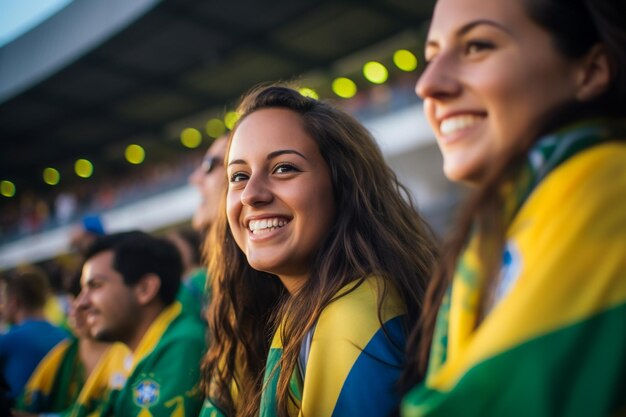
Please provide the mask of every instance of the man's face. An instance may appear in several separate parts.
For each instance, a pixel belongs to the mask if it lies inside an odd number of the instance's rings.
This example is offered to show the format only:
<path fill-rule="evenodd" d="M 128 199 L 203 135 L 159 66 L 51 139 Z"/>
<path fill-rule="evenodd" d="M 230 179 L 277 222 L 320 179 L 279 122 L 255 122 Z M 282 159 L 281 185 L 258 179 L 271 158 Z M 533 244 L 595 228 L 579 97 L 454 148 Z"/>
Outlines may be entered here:
<path fill-rule="evenodd" d="M 206 231 L 214 222 L 218 213 L 221 197 L 226 185 L 226 181 L 224 165 L 224 159 L 227 145 L 227 141 L 226 137 L 222 137 L 215 140 L 208 150 L 202 164 L 189 176 L 189 182 L 196 187 L 201 196 L 201 201 L 194 214 L 192 220 L 192 226 L 199 231 Z"/>
<path fill-rule="evenodd" d="M 120 273 L 113 268 L 114 253 L 110 251 L 104 251 L 95 255 L 85 262 L 82 272 L 81 281 L 82 290 L 76 302 L 76 307 L 84 312 L 85 323 L 92 337 L 102 341 L 119 341 L 126 343 L 134 338 L 134 334 L 136 330 L 135 324 L 139 315 L 139 305 L 132 287 L 126 286 Z"/>

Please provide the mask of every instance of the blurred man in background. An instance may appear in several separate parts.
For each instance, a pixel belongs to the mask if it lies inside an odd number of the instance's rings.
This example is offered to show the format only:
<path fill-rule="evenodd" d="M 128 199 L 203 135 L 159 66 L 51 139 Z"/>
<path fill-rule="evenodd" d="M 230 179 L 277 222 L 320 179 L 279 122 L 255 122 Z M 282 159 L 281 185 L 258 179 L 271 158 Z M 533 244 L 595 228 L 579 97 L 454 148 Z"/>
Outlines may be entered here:
<path fill-rule="evenodd" d="M 189 176 L 189 182 L 196 187 L 201 196 L 201 203 L 196 209 L 192 219 L 192 226 L 202 234 L 206 234 L 210 227 L 214 222 L 218 213 L 220 200 L 227 183 L 224 163 L 227 144 L 227 136 L 223 135 L 214 141 L 207 151 L 201 165 Z"/>
<path fill-rule="evenodd" d="M 2 299 L 2 317 L 11 326 L 5 334 L 0 335 L 0 371 L 3 375 L 10 388 L 9 397 L 12 402 L 19 397 L 28 379 L 41 360 L 55 345 L 68 336 L 66 332 L 60 328 L 49 323 L 44 317 L 44 308 L 50 294 L 48 278 L 41 269 L 34 267 L 27 267 L 16 270 L 13 274 L 2 277 L 0 281 Z"/>
<path fill-rule="evenodd" d="M 189 313 L 193 317 L 197 318 L 204 322 L 205 309 L 207 302 L 208 295 L 205 290 L 206 278 L 206 268 L 202 265 L 201 248 L 201 236 L 199 232 L 189 227 L 181 227 L 170 230 L 165 237 L 176 246 L 180 253 L 183 263 L 183 276 L 177 299 L 182 305 L 185 313 Z"/>
<path fill-rule="evenodd" d="M 98 340 L 123 343 L 133 352 L 127 364 L 128 377 L 121 389 L 113 387 L 104 403 L 98 407 L 100 416 L 133 417 L 139 416 L 170 417 L 197 416 L 203 401 L 196 387 L 199 379 L 200 360 L 205 346 L 204 328 L 200 322 L 182 313 L 182 307 L 175 299 L 180 283 L 182 268 L 180 255 L 172 243 L 137 231 L 113 234 L 97 239 L 86 254 L 81 280 L 82 290 L 77 301 L 77 308 L 83 309 L 92 336 Z M 85 416 L 93 410 L 83 410 Z"/>
<path fill-rule="evenodd" d="M 127 347 L 121 343 L 109 343 L 96 340 L 90 334 L 83 309 L 76 308 L 75 300 L 80 291 L 80 278 L 79 276 L 70 284 L 71 299 L 68 323 L 74 337 L 59 342 L 40 362 L 28 381 L 13 413 L 14 417 L 35 417 L 42 413 L 52 417 L 58 415 L 71 415 L 74 408 L 79 412 L 103 401 L 108 393 L 110 384 L 125 379 L 124 362 L 130 353 Z"/>
<path fill-rule="evenodd" d="M 194 248 L 185 248 L 185 246 L 194 245 L 189 233 L 182 232 L 173 233 L 170 237 L 181 249 L 182 253 L 188 252 L 198 254 L 197 264 L 193 266 L 193 271 L 185 275 L 178 299 L 185 307 L 187 311 L 204 318 L 206 308 L 210 299 L 210 286 L 207 279 L 206 268 L 202 266 L 202 252 L 206 253 L 205 240 L 209 230 L 215 220 L 219 210 L 220 201 L 227 185 L 224 163 L 227 144 L 227 136 L 223 135 L 215 140 L 208 149 L 202 162 L 189 177 L 189 182 L 196 187 L 201 197 L 201 201 L 192 218 L 192 225 L 200 239 Z"/>

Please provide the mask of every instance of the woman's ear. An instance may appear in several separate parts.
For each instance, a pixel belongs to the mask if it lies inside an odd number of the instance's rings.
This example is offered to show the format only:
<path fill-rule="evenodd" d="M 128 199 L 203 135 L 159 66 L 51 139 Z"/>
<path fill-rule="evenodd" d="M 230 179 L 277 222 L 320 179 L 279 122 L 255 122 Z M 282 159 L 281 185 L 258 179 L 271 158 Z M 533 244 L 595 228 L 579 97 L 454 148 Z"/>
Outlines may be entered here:
<path fill-rule="evenodd" d="M 149 304 L 153 300 L 158 297 L 159 290 L 161 285 L 161 279 L 155 273 L 150 273 L 143 276 L 137 283 L 134 287 L 135 296 L 137 301 L 140 305 L 144 305 Z"/>
<path fill-rule="evenodd" d="M 597 97 L 606 91 L 609 86 L 611 78 L 611 67 L 605 46 L 601 44 L 596 44 L 591 49 L 587 55 L 583 59 L 580 74 L 578 80 L 576 98 L 581 101 L 588 101 Z"/>

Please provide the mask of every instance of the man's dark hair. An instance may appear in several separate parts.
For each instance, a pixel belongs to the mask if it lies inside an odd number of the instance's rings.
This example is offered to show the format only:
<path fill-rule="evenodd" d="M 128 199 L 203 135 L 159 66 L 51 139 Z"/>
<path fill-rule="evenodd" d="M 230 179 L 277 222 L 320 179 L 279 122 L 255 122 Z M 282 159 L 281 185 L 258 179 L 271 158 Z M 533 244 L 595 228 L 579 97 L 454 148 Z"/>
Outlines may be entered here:
<path fill-rule="evenodd" d="M 130 231 L 112 234 L 97 238 L 88 249 L 85 257 L 85 261 L 102 252 L 107 251 L 113 251 L 113 268 L 121 274 L 126 285 L 133 286 L 137 284 L 142 277 L 152 272 L 160 278 L 161 284 L 158 295 L 165 305 L 171 304 L 175 299 L 181 282 L 182 268 L 182 260 L 177 248 L 170 242 L 164 239 L 155 237 L 140 231 Z"/>

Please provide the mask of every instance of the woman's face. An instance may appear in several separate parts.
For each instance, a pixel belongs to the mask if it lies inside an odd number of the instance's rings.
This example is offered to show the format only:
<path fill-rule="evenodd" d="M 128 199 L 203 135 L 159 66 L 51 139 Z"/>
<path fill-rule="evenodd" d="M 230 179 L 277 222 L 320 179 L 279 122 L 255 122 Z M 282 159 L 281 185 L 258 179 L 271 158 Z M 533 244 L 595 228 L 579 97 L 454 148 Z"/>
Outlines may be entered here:
<path fill-rule="evenodd" d="M 546 114 L 560 105 L 575 99 L 576 87 L 580 80 L 579 64 L 566 59 L 555 47 L 549 33 L 529 19 L 522 0 L 438 0 L 428 36 L 425 53 L 428 65 L 416 85 L 416 93 L 423 99 L 426 116 L 435 134 L 444 159 L 444 172 L 448 178 L 455 181 L 480 182 L 490 165 L 506 152 L 522 145 L 537 134 Z"/>
<path fill-rule="evenodd" d="M 285 286 L 291 292 L 298 288 L 308 276 L 311 261 L 334 221 L 336 212 L 329 168 L 321 155 L 317 143 L 303 130 L 299 115 L 287 109 L 270 108 L 257 111 L 247 116 L 236 129 L 229 149 L 227 174 L 229 181 L 227 199 L 227 215 L 230 228 L 235 240 L 253 268 L 278 275 Z"/>

